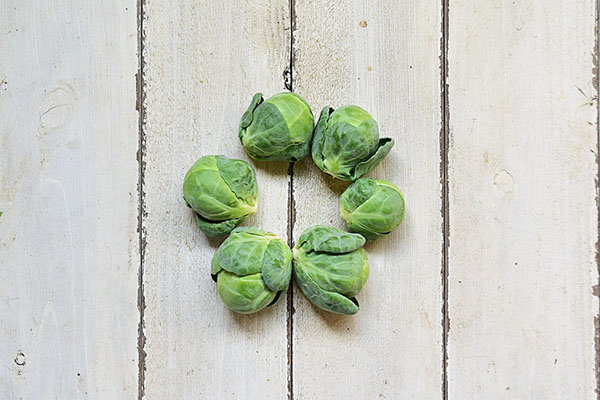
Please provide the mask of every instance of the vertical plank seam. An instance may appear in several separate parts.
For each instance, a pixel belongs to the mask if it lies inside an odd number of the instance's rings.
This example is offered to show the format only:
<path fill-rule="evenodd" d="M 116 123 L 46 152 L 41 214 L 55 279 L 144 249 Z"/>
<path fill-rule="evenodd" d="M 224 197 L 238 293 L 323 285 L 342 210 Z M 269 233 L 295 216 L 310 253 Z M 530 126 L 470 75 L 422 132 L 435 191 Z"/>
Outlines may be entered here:
<path fill-rule="evenodd" d="M 288 355 L 287 353 L 288 363 L 287 396 L 288 400 L 294 400 L 294 378 L 293 363 L 294 359 L 293 350 L 294 328 L 293 319 L 295 311 L 293 300 L 294 300 L 294 282 L 292 278 L 289 287 L 287 301 L 287 339 Z M 289 0 L 290 34 L 290 44 L 289 65 L 286 72 L 284 70 L 284 84 L 287 90 L 293 92 L 294 88 L 293 86 L 295 54 L 294 48 L 295 44 L 294 32 L 296 27 L 295 0 Z M 287 228 L 288 244 L 290 248 L 294 246 L 293 232 L 295 221 L 295 211 L 294 189 L 293 185 L 294 179 L 294 163 L 290 162 L 288 172 L 289 177 L 288 198 L 288 224 Z"/>
<path fill-rule="evenodd" d="M 448 259 L 449 237 L 449 206 L 448 161 L 449 139 L 449 118 L 448 85 L 447 81 L 448 73 L 448 46 L 449 24 L 449 0 L 442 0 L 441 52 L 440 56 L 441 60 L 441 117 L 440 148 L 441 153 L 440 170 L 440 175 L 442 191 L 442 230 L 443 234 L 442 247 L 442 294 L 443 298 L 442 303 L 442 376 L 442 394 L 444 400 L 448 400 L 448 379 L 447 375 L 448 355 L 447 349 L 448 345 L 448 335 L 450 328 L 450 320 L 448 310 L 448 276 L 449 272 Z"/>
<path fill-rule="evenodd" d="M 139 248 L 138 293 L 137 303 L 139 312 L 138 335 L 137 345 L 138 347 L 138 399 L 142 400 L 144 396 L 145 384 L 145 361 L 146 353 L 144 349 L 146 339 L 144 331 L 145 326 L 144 317 L 145 307 L 144 284 L 144 270 L 146 239 L 144 221 L 147 215 L 145 207 L 145 193 L 144 188 L 146 163 L 145 159 L 146 149 L 146 141 L 144 129 L 145 114 L 144 75 L 145 60 L 144 57 L 144 0 L 138 0 L 137 4 L 138 52 L 138 71 L 136 75 L 137 102 L 136 107 L 139 116 L 138 125 L 138 134 L 139 138 L 137 155 L 138 167 L 138 222 Z"/>
<path fill-rule="evenodd" d="M 598 273 L 598 280 L 593 292 L 596 296 L 600 297 L 600 109 L 598 101 L 600 94 L 599 82 L 600 54 L 600 25 L 600 0 L 596 0 L 595 5 L 595 39 L 593 57 L 593 85 L 596 92 L 596 107 L 597 111 L 596 120 L 596 157 L 597 169 L 595 181 L 596 194 L 597 222 L 597 239 L 595 247 L 596 253 L 596 266 Z M 595 338 L 594 342 L 595 350 L 595 358 L 596 398 L 600 400 L 600 307 L 599 305 L 598 313 L 594 318 Z"/>

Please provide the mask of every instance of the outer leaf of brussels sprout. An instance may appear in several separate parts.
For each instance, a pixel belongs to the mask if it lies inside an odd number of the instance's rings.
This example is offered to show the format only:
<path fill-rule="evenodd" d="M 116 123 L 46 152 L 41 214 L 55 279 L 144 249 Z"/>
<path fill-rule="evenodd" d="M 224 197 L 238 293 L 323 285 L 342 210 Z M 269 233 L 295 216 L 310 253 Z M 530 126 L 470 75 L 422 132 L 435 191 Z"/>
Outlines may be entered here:
<path fill-rule="evenodd" d="M 354 297 L 359 293 L 368 278 L 369 268 L 365 250 L 362 248 L 351 252 L 342 254 L 335 254 L 312 252 L 306 253 L 301 250 L 296 253 L 296 260 L 297 264 L 311 279 L 318 287 L 325 291 L 338 293 L 348 297 Z"/>
<path fill-rule="evenodd" d="M 276 292 L 270 290 L 265 284 L 260 273 L 253 274 L 240 277 L 232 273 L 223 270 L 218 275 L 217 285 L 220 296 L 223 301 L 228 307 L 237 312 L 246 314 L 257 312 L 271 304 L 276 296 Z"/>
<path fill-rule="evenodd" d="M 324 171 L 323 158 L 323 153 L 322 153 L 324 138 L 324 134 L 327 127 L 329 116 L 333 112 L 333 108 L 329 107 L 324 107 L 321 111 L 318 121 L 316 125 L 313 137 L 312 144 L 312 157 L 313 161 L 317 166 L 320 169 Z"/>
<path fill-rule="evenodd" d="M 331 114 L 328 123 L 329 130 L 326 141 L 330 141 L 334 135 L 336 126 L 346 126 L 341 131 L 337 146 L 341 145 L 346 150 L 342 156 L 343 162 L 352 168 L 356 163 L 362 161 L 372 154 L 377 147 L 379 136 L 378 124 L 367 111 L 357 106 L 350 105 L 340 107 Z M 326 144 L 323 151 L 327 158 L 330 156 Z"/>
<path fill-rule="evenodd" d="M 368 122 L 370 128 L 375 128 L 376 133 L 373 137 L 369 139 L 371 142 L 370 146 L 374 147 L 378 139 L 378 127 L 374 119 L 367 111 L 360 107 L 355 105 L 348 105 L 337 108 L 331 115 L 329 121 L 330 124 L 336 124 L 340 122 L 344 122 L 356 127 L 363 125 Z"/>
<path fill-rule="evenodd" d="M 293 252 L 293 266 L 296 279 L 304 294 L 319 307 L 329 311 L 345 314 L 355 314 L 358 310 L 358 302 L 353 298 L 362 288 L 368 277 L 369 269 L 366 253 L 361 247 L 366 240 L 360 235 L 347 233 L 336 228 L 324 226 L 313 226 L 303 232 Z"/>
<path fill-rule="evenodd" d="M 364 245 L 365 241 L 364 237 L 358 234 L 349 233 L 333 227 L 316 225 L 309 228 L 304 231 L 300 237 L 296 247 L 300 248 L 306 252 L 311 251 L 324 252 L 336 254 L 350 252 L 356 250 Z"/>
<path fill-rule="evenodd" d="M 369 135 L 363 130 L 344 122 L 340 122 L 336 124 L 332 124 L 330 119 L 323 147 L 323 163 L 326 172 L 342 180 L 352 180 L 351 173 L 356 165 L 368 157 L 373 148 L 370 146 Z"/>
<path fill-rule="evenodd" d="M 261 161 L 269 159 L 275 153 L 286 147 L 290 144 L 289 139 L 289 131 L 287 125 L 283 116 L 276 106 L 269 102 L 264 102 L 255 110 L 253 120 L 251 125 L 247 127 L 242 135 L 242 144 L 244 148 L 253 159 Z"/>
<path fill-rule="evenodd" d="M 256 204 L 248 204 L 238 198 L 221 175 L 217 166 L 217 156 L 206 156 L 199 159 L 190 169 L 187 173 L 184 180 L 183 191 L 185 201 L 199 214 L 206 219 L 212 221 L 222 221 L 246 216 L 255 212 L 256 208 Z"/>
<path fill-rule="evenodd" d="M 368 178 L 361 178 L 343 193 L 341 203 L 341 212 L 349 230 L 353 232 L 359 233 L 369 240 L 376 240 L 386 235 L 397 227 L 404 220 L 405 204 L 403 196 L 400 190 L 395 186 L 389 182 L 381 180 L 374 181 Z M 361 204 L 351 211 L 345 207 L 346 202 L 344 200 L 351 195 L 351 192 L 355 192 L 357 187 L 366 180 L 370 180 L 376 183 L 376 188 L 372 195 Z M 345 195 L 350 192 L 349 196 Z"/>
<path fill-rule="evenodd" d="M 243 227 L 238 227 L 232 232 L 237 233 L 245 233 L 249 235 L 266 236 L 273 238 L 277 238 L 277 236 L 269 232 L 264 231 L 254 227 L 248 226 L 241 226 Z"/>
<path fill-rule="evenodd" d="M 324 108 L 319 120 L 313 141 L 312 156 L 315 163 L 321 170 L 339 179 L 346 180 L 353 180 L 353 174 L 356 166 L 374 154 L 377 148 L 379 135 L 377 122 L 363 109 L 357 106 L 343 106 L 334 111 L 330 108 Z"/>
<path fill-rule="evenodd" d="M 273 239 L 268 245 L 264 254 L 262 273 L 263 278 L 267 286 L 274 291 L 282 291 L 288 287 L 291 278 L 292 268 L 292 254 L 290 249 L 284 242 L 279 239 Z"/>
<path fill-rule="evenodd" d="M 277 237 L 275 235 L 257 230 L 251 230 L 247 228 L 236 228 L 231 234 L 221 245 L 218 249 L 214 257 L 219 259 L 219 264 L 222 269 L 240 276 L 258 273 L 262 271 L 263 267 L 263 261 L 267 247 L 272 240 Z"/>
<path fill-rule="evenodd" d="M 263 97 L 262 93 L 256 93 L 253 97 L 250 104 L 248 108 L 244 113 L 240 122 L 239 133 L 239 137 L 241 141 L 243 133 L 243 129 L 249 126 L 253 119 L 253 113 L 256 108 L 263 102 Z"/>
<path fill-rule="evenodd" d="M 346 225 L 348 230 L 353 232 L 358 233 L 365 237 L 366 240 L 375 241 L 385 236 L 390 232 L 383 233 L 379 233 L 371 231 L 356 222 L 347 222 Z"/>
<path fill-rule="evenodd" d="M 266 100 L 254 110 L 251 123 L 242 128 L 245 121 L 240 125 L 240 136 L 243 146 L 252 158 L 260 161 L 275 160 L 286 160 L 293 161 L 301 159 L 307 155 L 314 125 L 314 118 L 307 103 L 298 95 L 286 92 L 277 94 Z"/>
<path fill-rule="evenodd" d="M 212 259 L 211 264 L 211 276 L 215 276 L 224 269 L 222 267 L 221 265 L 220 258 L 215 252 L 215 254 Z"/>
<path fill-rule="evenodd" d="M 196 220 L 199 227 L 207 236 L 212 237 L 219 237 L 224 236 L 230 233 L 236 226 L 240 224 L 245 220 L 246 216 L 238 218 L 222 221 L 212 221 L 205 219 L 197 213 L 195 213 Z"/>
<path fill-rule="evenodd" d="M 290 141 L 293 144 L 308 144 L 312 138 L 314 127 L 314 117 L 308 103 L 302 97 L 295 93 L 288 92 L 284 92 L 275 95 L 268 99 L 267 102 L 275 105 L 283 117 L 289 129 Z"/>
<path fill-rule="evenodd" d="M 375 169 L 390 151 L 394 145 L 394 140 L 390 138 L 383 138 L 379 140 L 379 144 L 377 149 L 375 153 L 368 159 L 357 164 L 351 175 L 352 180 L 355 180 L 359 178 L 363 175 Z"/>
<path fill-rule="evenodd" d="M 219 293 L 226 305 L 237 312 L 246 313 L 254 312 L 277 303 L 281 300 L 281 292 L 286 290 L 289 284 L 290 277 L 291 252 L 285 243 L 274 234 L 250 227 L 240 227 L 233 230 L 231 234 L 221 245 L 215 254 L 211 263 L 211 275 L 217 281 Z M 282 290 L 272 290 L 270 286 L 275 287 Z"/>
<path fill-rule="evenodd" d="M 288 287 L 287 287 L 283 289 L 285 290 L 275 292 L 277 293 L 274 299 L 268 306 L 268 307 L 276 305 L 282 302 L 283 298 L 286 298 L 285 293 L 287 293 Z"/>
<path fill-rule="evenodd" d="M 370 198 L 374 194 L 377 187 L 376 181 L 370 178 L 361 178 L 350 185 L 341 195 L 340 202 L 342 213 L 350 213 Z"/>
<path fill-rule="evenodd" d="M 305 296 L 314 304 L 321 309 L 332 312 L 347 315 L 356 314 L 359 310 L 359 306 L 358 301 L 354 298 L 351 299 L 335 292 L 329 292 L 320 288 L 303 269 L 300 262 L 295 259 L 294 262 L 294 272 L 297 282 Z"/>
<path fill-rule="evenodd" d="M 241 160 L 226 158 L 222 156 L 217 156 L 217 166 L 221 176 L 226 183 L 237 198 L 252 206 L 256 204 L 258 190 L 255 172 L 253 168 L 247 163 Z"/>

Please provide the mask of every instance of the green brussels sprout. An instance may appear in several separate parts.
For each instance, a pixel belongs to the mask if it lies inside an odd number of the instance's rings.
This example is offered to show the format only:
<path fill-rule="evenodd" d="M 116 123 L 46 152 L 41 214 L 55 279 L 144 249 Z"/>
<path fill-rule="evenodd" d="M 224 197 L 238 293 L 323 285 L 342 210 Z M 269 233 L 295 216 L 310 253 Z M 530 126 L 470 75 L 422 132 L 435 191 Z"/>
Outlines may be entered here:
<path fill-rule="evenodd" d="M 286 292 L 291 278 L 292 266 L 292 252 L 283 240 L 274 234 L 249 227 L 239 227 L 234 229 L 229 237 L 221 244 L 212 260 L 211 267 L 211 274 L 217 285 L 219 294 L 223 302 L 231 309 L 239 313 L 247 314 L 256 312 L 276 303 L 282 298 L 282 294 Z"/>
<path fill-rule="evenodd" d="M 365 242 L 365 238 L 358 234 L 348 233 L 333 227 L 321 226 L 313 226 L 303 232 L 293 250 L 293 265 L 295 278 L 304 295 L 314 304 L 321 309 L 336 313 L 349 315 L 357 313 L 359 309 L 359 304 L 355 297 L 360 291 L 367 280 L 369 272 L 369 267 L 366 253 L 362 247 Z"/>
<path fill-rule="evenodd" d="M 254 214 L 257 208 L 257 195 L 258 191 L 255 172 L 251 166 L 243 160 L 231 159 L 220 156 L 205 156 L 199 159 L 189 170 L 185 175 L 183 187 L 183 197 L 187 205 L 195 211 L 196 219 L 200 229 L 210 236 L 223 236 L 229 233 L 249 215 Z"/>
<path fill-rule="evenodd" d="M 341 107 L 335 110 L 330 107 L 323 108 L 316 126 L 312 146 L 312 157 L 315 164 L 324 172 L 342 180 L 353 181 L 374 169 L 390 151 L 394 144 L 393 139 L 389 138 L 380 139 L 377 122 L 362 108 L 350 105 Z"/>
<path fill-rule="evenodd" d="M 264 101 L 262 93 L 255 94 L 247 111 L 243 114 L 239 128 L 239 138 L 244 148 L 253 159 L 261 161 L 296 161 L 305 157 L 308 153 L 314 127 L 314 118 L 309 106 L 303 98 L 294 93 L 286 92 L 275 95 Z"/>
<path fill-rule="evenodd" d="M 388 234 L 403 222 L 405 211 L 405 204 L 402 192 L 392 183 L 382 180 L 374 180 L 370 178 L 360 178 L 347 188 L 342 195 L 340 201 L 340 211 L 348 230 L 360 234 L 369 240 L 376 240 Z"/>

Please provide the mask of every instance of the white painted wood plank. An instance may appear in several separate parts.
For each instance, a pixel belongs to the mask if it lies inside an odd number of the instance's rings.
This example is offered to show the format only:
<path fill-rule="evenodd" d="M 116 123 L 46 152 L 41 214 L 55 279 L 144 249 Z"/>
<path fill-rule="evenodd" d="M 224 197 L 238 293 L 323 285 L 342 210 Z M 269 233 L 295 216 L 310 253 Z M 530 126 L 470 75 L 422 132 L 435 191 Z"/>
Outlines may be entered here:
<path fill-rule="evenodd" d="M 450 4 L 449 85 L 450 124 L 449 179 L 450 187 L 449 315 L 450 319 L 448 380 L 449 399 L 595 399 L 597 382 L 595 376 L 594 321 L 600 307 L 591 287 L 599 283 L 594 248 L 597 238 L 597 214 L 594 182 L 597 172 L 597 103 L 593 72 L 595 12 L 595 2 L 591 0 L 576 1 L 482 2 L 452 0 Z"/>
<path fill-rule="evenodd" d="M 183 398 L 238 399 L 284 399 L 287 394 L 287 323 L 285 302 L 256 314 L 244 316 L 228 311 L 220 299 L 210 275 L 210 262 L 220 241 L 207 239 L 196 226 L 193 215 L 182 200 L 183 177 L 194 161 L 202 155 L 219 154 L 249 160 L 237 138 L 238 122 L 255 92 L 261 91 L 267 96 L 285 90 L 282 73 L 289 63 L 289 13 L 287 0 L 235 1 L 226 2 L 178 0 L 168 2 L 148 1 L 145 6 L 145 54 L 147 170 L 145 174 L 146 234 L 147 242 L 144 271 L 146 358 L 145 398 L 150 399 Z M 287 237 L 288 163 L 252 163 L 256 169 L 259 186 L 259 212 L 244 223 Z"/>
<path fill-rule="evenodd" d="M 132 0 L 116 2 L 85 2 L 70 0 L 37 2 L 5 0 L 0 14 L 0 211 L 0 327 L 0 399 L 69 399 L 83 397 L 94 399 L 132 399 L 137 395 L 137 288 L 139 259 L 137 225 L 137 192 L 138 170 L 136 156 L 138 145 L 136 101 L 137 41 L 136 2 Z"/>
<path fill-rule="evenodd" d="M 379 123 L 382 136 L 394 137 L 396 145 L 388 157 L 370 176 L 387 179 L 397 184 L 406 196 L 407 212 L 404 224 L 388 237 L 366 245 L 371 269 L 369 280 L 358 297 L 362 309 L 354 316 L 340 316 L 320 311 L 311 305 L 296 285 L 293 354 L 294 387 L 296 399 L 440 399 L 442 395 L 442 236 L 439 134 L 441 126 L 440 64 L 441 6 L 439 2 L 398 1 L 392 2 L 355 0 L 347 2 L 334 2 L 325 7 L 315 7 L 309 2 L 296 2 L 296 12 L 294 89 L 308 100 L 317 116 L 323 106 L 330 105 L 335 108 L 347 104 L 357 104 L 370 111 Z M 294 238 L 298 238 L 304 229 L 316 223 L 344 227 L 339 211 L 339 197 L 347 184 L 322 174 L 308 158 L 295 166 L 294 191 L 296 218 Z"/>

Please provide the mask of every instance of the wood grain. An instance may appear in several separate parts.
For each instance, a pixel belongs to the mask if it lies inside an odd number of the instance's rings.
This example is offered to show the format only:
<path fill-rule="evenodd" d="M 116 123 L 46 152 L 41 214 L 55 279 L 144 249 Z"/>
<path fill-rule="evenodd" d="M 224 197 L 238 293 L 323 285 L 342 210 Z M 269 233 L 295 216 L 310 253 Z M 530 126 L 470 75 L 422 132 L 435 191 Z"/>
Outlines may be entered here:
<path fill-rule="evenodd" d="M 449 84 L 450 125 L 449 176 L 450 191 L 449 314 L 450 318 L 448 379 L 449 398 L 466 399 L 538 398 L 549 399 L 595 399 L 594 320 L 599 310 L 597 291 L 598 277 L 594 246 L 596 242 L 598 214 L 596 206 L 597 99 L 593 73 L 595 48 L 595 1 L 585 0 L 576 2 L 544 1 L 522 2 L 470 2 L 450 1 Z"/>
<path fill-rule="evenodd" d="M 408 205 L 405 223 L 388 237 L 366 245 L 371 269 L 369 280 L 358 298 L 362 308 L 356 316 L 340 316 L 320 311 L 311 305 L 296 285 L 293 352 L 294 390 L 296 399 L 369 399 L 442 398 L 442 234 L 440 170 L 440 131 L 441 125 L 440 66 L 441 7 L 438 2 L 334 1 L 323 7 L 314 7 L 307 2 L 296 2 L 294 89 L 308 100 L 317 115 L 323 106 L 361 105 L 378 120 L 381 135 L 395 138 L 396 146 L 384 161 L 370 176 L 390 180 L 403 190 Z M 317 169 L 310 159 L 295 165 L 294 176 L 295 222 L 294 239 L 310 225 L 323 224 L 344 227 L 339 212 L 339 196 L 348 184 L 328 177 Z"/>
<path fill-rule="evenodd" d="M 147 240 L 144 272 L 146 357 L 145 395 L 146 399 L 183 398 L 240 399 L 284 399 L 287 394 L 287 318 L 284 302 L 254 315 L 243 316 L 227 310 L 221 301 L 210 275 L 210 262 L 220 241 L 207 239 L 196 226 L 193 215 L 182 200 L 182 186 L 185 172 L 201 155 L 218 154 L 249 160 L 237 138 L 238 122 L 255 92 L 262 91 L 266 97 L 284 90 L 283 71 L 288 66 L 290 38 L 288 0 L 237 1 L 225 2 L 177 0 L 169 2 L 149 1 L 145 4 L 145 70 L 147 119 L 144 124 L 146 143 L 145 204 L 147 215 L 145 226 Z M 285 240 L 287 231 L 288 163 L 252 163 L 256 169 L 259 186 L 259 211 L 244 223 L 276 233 Z"/>
<path fill-rule="evenodd" d="M 36 2 L 5 0 L 0 16 L 0 211 L 0 355 L 0 399 L 69 399 L 83 397 L 93 399 L 132 399 L 137 395 L 137 274 L 139 265 L 137 223 L 137 192 L 138 172 L 136 153 L 138 146 L 136 101 L 137 43 L 136 1 L 82 2 L 71 0 Z"/>

